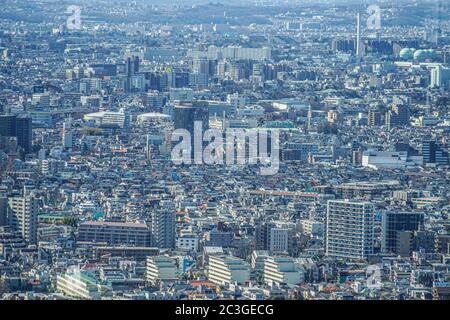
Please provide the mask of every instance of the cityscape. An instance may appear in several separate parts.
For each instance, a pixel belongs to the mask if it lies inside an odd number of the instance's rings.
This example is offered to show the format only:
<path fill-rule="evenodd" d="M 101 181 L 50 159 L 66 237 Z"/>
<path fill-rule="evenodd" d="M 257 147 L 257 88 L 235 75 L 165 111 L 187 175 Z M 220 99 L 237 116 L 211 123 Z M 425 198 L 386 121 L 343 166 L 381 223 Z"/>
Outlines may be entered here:
<path fill-rule="evenodd" d="M 0 300 L 259 300 L 450 300 L 450 2 L 443 0 L 166 0 L 2 0 L 0 15 Z"/>

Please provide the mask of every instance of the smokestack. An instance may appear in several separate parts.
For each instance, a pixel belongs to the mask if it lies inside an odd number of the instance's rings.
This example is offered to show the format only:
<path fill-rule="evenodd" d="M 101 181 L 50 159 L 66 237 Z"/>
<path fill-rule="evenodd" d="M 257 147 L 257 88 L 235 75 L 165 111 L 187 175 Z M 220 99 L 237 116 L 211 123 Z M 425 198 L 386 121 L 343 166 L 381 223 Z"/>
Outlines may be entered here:
<path fill-rule="evenodd" d="M 362 55 L 361 41 L 361 28 L 360 13 L 357 13 L 357 37 L 356 42 L 357 40 L 356 47 L 356 54 L 357 56 L 361 56 Z"/>

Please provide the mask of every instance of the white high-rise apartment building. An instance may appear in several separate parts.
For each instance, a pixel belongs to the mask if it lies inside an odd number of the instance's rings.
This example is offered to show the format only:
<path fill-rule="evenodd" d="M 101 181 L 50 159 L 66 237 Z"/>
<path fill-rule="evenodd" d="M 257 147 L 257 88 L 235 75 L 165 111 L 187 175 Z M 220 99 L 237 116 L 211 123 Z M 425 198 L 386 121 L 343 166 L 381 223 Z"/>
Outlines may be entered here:
<path fill-rule="evenodd" d="M 343 200 L 329 200 L 327 206 L 326 233 L 326 241 L 325 252 L 327 256 L 340 258 L 363 259 L 367 259 L 369 255 L 373 254 L 374 234 L 374 205 L 368 202 Z"/>
<path fill-rule="evenodd" d="M 62 143 L 63 147 L 68 149 L 73 147 L 73 133 L 71 129 L 71 122 L 70 120 L 66 122 L 63 122 L 62 135 Z"/>
<path fill-rule="evenodd" d="M 440 87 L 445 88 L 449 88 L 450 82 L 450 68 L 446 68 L 441 65 L 439 65 L 434 68 L 431 69 L 431 76 L 430 87 L 433 88 Z"/>
<path fill-rule="evenodd" d="M 38 206 L 38 201 L 32 197 L 28 196 L 23 197 L 13 197 L 8 199 L 8 217 L 10 225 L 16 230 L 21 233 L 22 236 L 25 241 L 30 244 L 37 244 Z"/>

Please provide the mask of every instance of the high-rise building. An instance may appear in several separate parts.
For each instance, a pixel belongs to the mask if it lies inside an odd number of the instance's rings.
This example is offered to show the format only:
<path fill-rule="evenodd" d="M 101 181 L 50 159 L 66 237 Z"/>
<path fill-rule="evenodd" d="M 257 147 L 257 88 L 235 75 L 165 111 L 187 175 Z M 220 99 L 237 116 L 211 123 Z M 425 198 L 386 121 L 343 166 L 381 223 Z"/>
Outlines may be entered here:
<path fill-rule="evenodd" d="M 151 245 L 155 247 L 162 248 L 175 248 L 175 223 L 176 219 L 175 214 L 175 210 L 169 209 L 163 209 L 161 210 L 154 210 L 151 214 L 151 235 L 152 233 Z"/>
<path fill-rule="evenodd" d="M 4 196 L 0 196 L 0 226 L 4 226 L 7 225 L 7 214 L 8 202 L 8 198 Z"/>
<path fill-rule="evenodd" d="M 32 144 L 32 119 L 28 117 L 24 116 L 6 115 L 2 115 L 0 118 L 0 136 L 13 137 L 17 137 L 17 143 L 19 147 L 23 148 L 24 152 L 28 154 L 31 150 Z"/>
<path fill-rule="evenodd" d="M 140 66 L 140 60 L 139 56 L 130 55 L 126 57 L 125 62 L 125 76 L 126 74 L 125 83 L 125 90 L 128 92 L 137 89 L 134 81 L 136 81 L 136 76 L 139 72 Z"/>
<path fill-rule="evenodd" d="M 358 56 L 362 56 L 363 54 L 363 52 L 361 40 L 361 20 L 360 13 L 357 13 L 357 24 L 356 43 L 356 55 Z"/>
<path fill-rule="evenodd" d="M 208 60 L 205 58 L 201 57 L 200 58 L 196 58 L 193 60 L 192 71 L 195 73 L 202 74 L 206 74 L 208 75 L 210 73 L 209 68 L 210 65 Z"/>
<path fill-rule="evenodd" d="M 352 52 L 352 53 L 356 51 L 356 43 L 355 39 L 333 39 L 331 43 L 331 47 L 334 53 L 335 52 Z"/>
<path fill-rule="evenodd" d="M 70 119 L 68 122 L 64 122 L 63 124 L 62 133 L 62 143 L 63 147 L 68 149 L 71 148 L 72 148 L 73 142 L 73 133 L 71 129 L 71 124 Z"/>
<path fill-rule="evenodd" d="M 16 118 L 16 136 L 18 141 L 18 145 L 24 149 L 25 153 L 29 153 L 31 151 L 32 145 L 32 119 L 28 117 L 22 116 L 20 116 Z"/>
<path fill-rule="evenodd" d="M 426 140 L 422 142 L 422 151 L 423 163 L 434 163 L 436 162 L 435 155 L 437 147 L 437 145 L 435 141 L 430 140 Z"/>
<path fill-rule="evenodd" d="M 382 115 L 380 111 L 378 110 L 370 109 L 368 113 L 368 125 L 373 127 L 374 126 L 378 126 L 382 125 Z"/>
<path fill-rule="evenodd" d="M 193 136 L 194 132 L 194 121 L 202 121 L 202 126 L 204 131 L 208 129 L 209 115 L 208 106 L 206 102 L 184 103 L 182 102 L 174 106 L 174 123 L 175 129 L 185 129 L 189 131 Z"/>
<path fill-rule="evenodd" d="M 139 72 L 140 66 L 140 60 L 139 56 L 129 56 L 131 57 L 127 57 L 125 65 L 125 71 L 127 75 L 127 76 L 131 76 Z"/>
<path fill-rule="evenodd" d="M 450 88 L 450 68 L 446 68 L 441 65 L 439 65 L 432 69 L 431 70 L 431 76 L 430 87 L 435 88 Z"/>
<path fill-rule="evenodd" d="M 191 157 L 194 158 L 194 154 L 196 153 L 194 141 L 194 130 L 195 122 L 201 122 L 201 126 L 202 134 L 209 128 L 209 111 L 207 102 L 200 102 L 186 103 L 182 102 L 175 105 L 174 110 L 174 129 L 183 129 L 187 130 L 190 134 L 191 138 Z M 198 152 L 202 152 L 203 148 L 202 149 Z"/>
<path fill-rule="evenodd" d="M 167 75 L 167 87 L 170 88 L 183 88 L 188 87 L 189 83 L 189 72 L 187 72 L 183 70 L 173 70 L 171 71 L 166 73 Z"/>
<path fill-rule="evenodd" d="M 31 196 L 25 196 L 23 197 L 12 197 L 8 199 L 8 217 L 9 223 L 13 228 L 15 230 L 20 233 L 25 241 L 30 244 L 37 244 L 37 229 L 38 221 L 37 217 L 38 213 L 38 201 Z"/>
<path fill-rule="evenodd" d="M 394 104 L 386 114 L 386 125 L 389 130 L 395 127 L 401 126 L 405 126 L 409 125 L 409 121 L 410 115 L 409 107 L 406 105 L 400 105 Z"/>
<path fill-rule="evenodd" d="M 441 165 L 447 165 L 449 162 L 449 155 L 445 148 L 437 144 L 435 141 L 431 140 L 425 140 L 423 141 L 422 142 L 422 152 L 423 162 L 424 164 L 429 163 L 435 163 Z"/>
<path fill-rule="evenodd" d="M 11 137 L 16 135 L 16 116 L 12 115 L 1 115 L 0 118 L 0 135 L 3 136 Z"/>
<path fill-rule="evenodd" d="M 401 232 L 408 231 L 415 231 L 419 229 L 419 226 L 423 224 L 424 218 L 423 213 L 413 212 L 383 212 L 382 217 L 382 252 L 389 253 L 395 253 L 399 254 L 401 250 L 400 250 L 404 245 L 401 240 L 402 237 Z M 406 239 L 406 235 L 405 234 L 402 239 Z"/>
<path fill-rule="evenodd" d="M 327 205 L 326 228 L 326 235 L 325 252 L 327 256 L 339 258 L 366 259 L 373 253 L 374 241 L 374 205 L 368 202 L 343 200 L 329 200 Z"/>

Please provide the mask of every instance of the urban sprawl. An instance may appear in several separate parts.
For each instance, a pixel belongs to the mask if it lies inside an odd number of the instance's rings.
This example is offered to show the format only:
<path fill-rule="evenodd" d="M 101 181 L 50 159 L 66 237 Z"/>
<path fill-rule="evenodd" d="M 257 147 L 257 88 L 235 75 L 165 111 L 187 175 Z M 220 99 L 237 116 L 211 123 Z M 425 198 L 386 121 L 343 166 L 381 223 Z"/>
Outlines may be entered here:
<path fill-rule="evenodd" d="M 450 300 L 450 4 L 446 1 L 391 0 L 377 1 L 235 1 L 216 2 L 174 1 L 24 1 L 2 0 L 0 16 L 0 299 L 20 300 L 102 299 L 111 300 L 417 300 Z M 182 152 L 171 152 L 180 141 L 179 131 L 187 133 Z M 214 129 L 215 137 L 205 136 L 194 144 L 196 129 L 204 133 Z M 272 165 L 261 157 L 278 162 L 275 172 L 260 174 Z M 229 132 L 242 132 L 241 139 L 227 139 Z M 250 140 L 263 134 L 268 136 L 264 144 Z M 209 152 L 209 161 L 190 161 Z M 174 161 L 175 153 L 188 161 Z"/>

